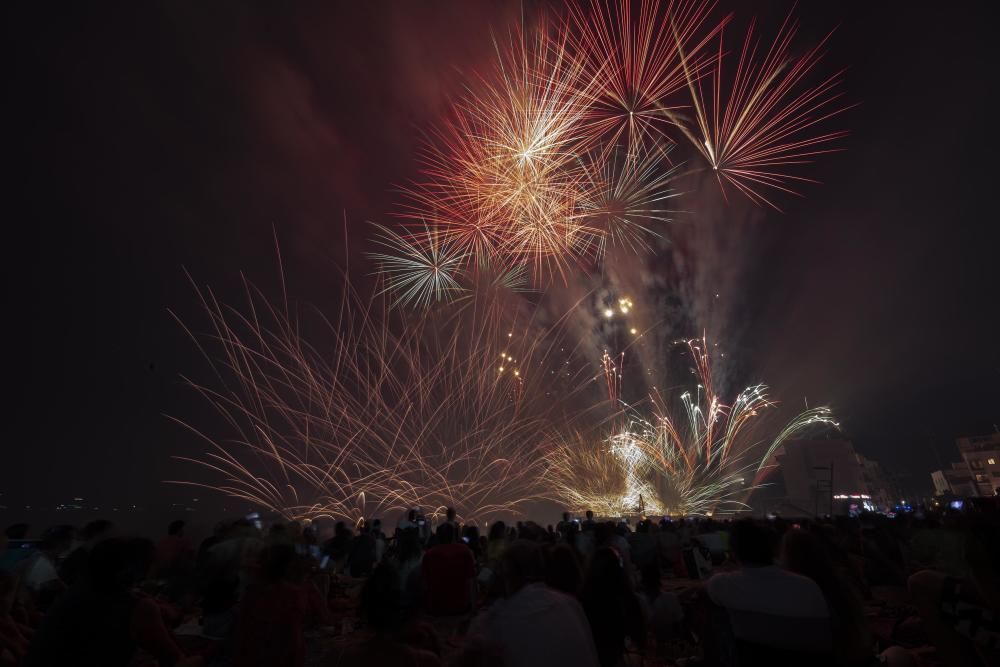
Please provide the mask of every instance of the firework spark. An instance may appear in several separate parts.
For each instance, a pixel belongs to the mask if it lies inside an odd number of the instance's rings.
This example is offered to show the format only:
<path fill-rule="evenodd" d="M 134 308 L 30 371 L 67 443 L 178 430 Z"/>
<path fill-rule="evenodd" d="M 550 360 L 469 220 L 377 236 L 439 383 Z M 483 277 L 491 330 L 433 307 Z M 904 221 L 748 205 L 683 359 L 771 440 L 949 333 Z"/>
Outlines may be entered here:
<path fill-rule="evenodd" d="M 564 452 L 552 458 L 555 464 L 549 471 L 560 500 L 571 504 L 583 500 L 621 507 L 628 512 L 668 513 L 702 515 L 748 509 L 746 501 L 753 490 L 760 488 L 776 452 L 784 442 L 813 430 L 838 427 L 827 407 L 809 408 L 767 435 L 771 423 L 762 416 L 776 405 L 768 396 L 768 388 L 762 384 L 749 386 L 737 395 L 731 406 L 723 403 L 713 388 L 708 346 L 704 339 L 687 341 L 686 346 L 694 361 L 698 387 L 681 393 L 674 401 L 668 401 L 658 392 L 650 397 L 651 417 L 644 416 L 641 406 L 624 406 L 625 423 L 602 442 L 580 453 Z M 597 479 L 619 480 L 616 496 L 604 485 L 598 493 L 587 487 L 579 488 L 581 476 L 597 474 Z"/>
<path fill-rule="evenodd" d="M 663 166 L 674 145 L 670 144 L 649 149 L 639 149 L 639 153 L 626 153 L 618 149 L 609 155 L 591 155 L 585 171 L 577 213 L 586 223 L 587 227 L 598 232 L 594 237 L 596 242 L 595 256 L 601 260 L 611 247 L 623 248 L 633 254 L 651 253 L 655 240 L 663 237 L 663 227 L 671 222 L 678 211 L 670 206 L 670 202 L 681 194 L 672 187 L 682 165 Z"/>
<path fill-rule="evenodd" d="M 789 13 L 763 57 L 759 57 L 760 45 L 754 34 L 754 21 L 748 27 L 731 82 L 725 82 L 723 40 L 720 32 L 718 53 L 711 73 L 704 78 L 702 63 L 684 58 L 694 112 L 693 123 L 672 112 L 667 112 L 713 169 L 725 194 L 725 183 L 729 183 L 755 203 L 779 208 L 765 193 L 770 189 L 798 195 L 792 183 L 816 181 L 792 173 L 791 168 L 812 162 L 817 156 L 839 150 L 830 144 L 847 135 L 845 131 L 825 132 L 819 129 L 822 123 L 851 107 L 839 105 L 844 70 L 837 71 L 816 84 L 809 85 L 808 79 L 821 59 L 829 34 L 800 56 L 791 56 L 791 46 L 799 26 Z M 705 78 L 711 79 L 707 98 L 703 85 Z"/>
<path fill-rule="evenodd" d="M 571 424 L 578 414 L 566 406 L 592 379 L 583 370 L 567 371 L 575 367 L 556 327 L 545 328 L 533 321 L 514 322 L 498 307 L 485 308 L 475 300 L 449 317 L 400 318 L 379 298 L 359 295 L 347 286 L 335 321 L 319 315 L 312 322 L 269 302 L 249 284 L 246 307 L 235 308 L 219 303 L 209 290 L 197 292 L 211 325 L 211 334 L 194 337 L 216 375 L 213 383 L 188 382 L 224 419 L 231 432 L 219 438 L 184 424 L 210 445 L 206 454 L 196 462 L 227 480 L 206 485 L 291 518 L 326 516 L 349 519 L 419 506 L 432 516 L 450 505 L 468 519 L 486 519 L 498 513 L 509 514 L 544 495 L 539 485 L 558 425 Z M 559 392 L 545 369 L 559 367 Z M 312 330 L 321 344 L 311 345 L 301 331 Z"/>
<path fill-rule="evenodd" d="M 375 225 L 379 232 L 374 241 L 386 247 L 388 252 L 371 253 L 370 257 L 380 265 L 379 273 L 385 280 L 385 291 L 396 294 L 393 305 L 405 304 L 427 307 L 435 302 L 450 301 L 464 291 L 456 277 L 466 259 L 465 254 L 451 243 L 442 242 L 438 233 L 425 228 L 425 242 L 416 243 L 414 237 L 401 235 L 389 228 L 379 225 Z"/>
<path fill-rule="evenodd" d="M 672 0 L 668 3 L 641 0 L 636 13 L 632 0 L 594 0 L 590 3 L 570 4 L 570 16 L 574 25 L 578 48 L 598 84 L 593 89 L 585 120 L 586 130 L 603 138 L 609 147 L 623 144 L 635 155 L 648 145 L 662 143 L 670 129 L 669 111 L 686 107 L 676 94 L 686 88 L 688 76 L 696 76 L 711 63 L 701 53 L 727 21 L 728 17 L 705 35 L 703 30 L 716 4 L 695 0 Z"/>
<path fill-rule="evenodd" d="M 476 79 L 426 146 L 422 158 L 422 181 L 403 190 L 406 201 L 401 216 L 431 221 L 465 249 L 470 258 L 500 266 L 524 264 L 530 267 L 537 281 L 550 274 L 565 277 L 572 265 L 585 255 L 593 234 L 575 214 L 581 171 L 577 156 L 586 150 L 585 137 L 577 131 L 588 87 L 582 60 L 571 52 L 567 28 L 544 23 L 532 31 L 515 30 L 506 43 L 495 40 L 497 59 L 491 76 Z"/>
<path fill-rule="evenodd" d="M 567 20 L 540 20 L 535 27 L 516 26 L 505 40 L 494 38 L 496 56 L 492 71 L 472 79 L 441 125 L 432 131 L 420 156 L 421 176 L 404 190 L 399 216 L 421 229 L 398 235 L 399 255 L 433 266 L 423 258 L 438 252 L 435 244 L 445 244 L 457 252 L 456 280 L 487 265 L 501 272 L 513 266 L 525 266 L 536 288 L 557 278 L 566 284 L 574 270 L 602 263 L 609 248 L 618 247 L 633 253 L 647 252 L 675 213 L 667 202 L 678 194 L 670 186 L 683 164 L 672 165 L 670 132 L 677 130 L 714 170 L 725 197 L 728 183 L 755 202 L 778 208 L 769 189 L 796 194 L 793 184 L 812 180 L 794 173 L 797 167 L 836 149 L 831 144 L 846 132 L 822 132 L 821 123 L 847 109 L 838 105 L 842 70 L 815 85 L 809 83 L 829 36 L 799 57 L 790 54 L 797 27 L 790 14 L 761 58 L 751 22 L 733 75 L 725 76 L 724 30 L 732 16 L 713 24 L 714 1 L 676 0 L 664 4 L 646 0 L 597 0 L 570 7 Z M 435 281 L 417 277 L 411 262 L 397 270 L 423 286 Z M 426 304 L 441 299 L 437 297 L 405 300 Z"/>

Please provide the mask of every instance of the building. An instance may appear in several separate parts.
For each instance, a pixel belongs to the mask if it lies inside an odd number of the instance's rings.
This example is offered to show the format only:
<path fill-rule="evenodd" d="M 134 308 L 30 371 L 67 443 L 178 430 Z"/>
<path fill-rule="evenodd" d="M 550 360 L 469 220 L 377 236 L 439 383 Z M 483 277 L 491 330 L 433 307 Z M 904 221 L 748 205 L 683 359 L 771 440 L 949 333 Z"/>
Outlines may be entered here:
<path fill-rule="evenodd" d="M 994 434 L 958 438 L 955 442 L 963 461 L 952 463 L 949 469 L 935 471 L 931 473 L 932 481 L 937 495 L 949 494 L 970 497 L 984 497 L 1000 495 L 1000 431 Z"/>
<path fill-rule="evenodd" d="M 931 476 L 935 491 L 935 495 L 975 496 L 979 495 L 977 487 L 967 464 L 963 461 L 950 464 L 952 468 L 932 472 Z"/>
<path fill-rule="evenodd" d="M 851 440 L 830 438 L 824 439 L 791 441 L 783 445 L 776 458 L 784 488 L 782 496 L 771 499 L 769 503 L 771 509 L 786 515 L 804 515 L 841 514 L 853 510 L 891 508 L 896 500 L 894 488 L 877 462 L 869 460 L 855 451 Z"/>
<path fill-rule="evenodd" d="M 997 495 L 1000 488 L 1000 431 L 989 435 L 958 438 L 956 444 L 963 459 L 975 483 L 977 491 L 976 495 L 985 497 Z"/>
<path fill-rule="evenodd" d="M 892 476 L 881 464 L 858 453 L 859 462 L 862 468 L 863 480 L 863 485 L 872 504 L 877 508 L 884 510 L 888 510 L 894 507 L 903 497 L 899 488 Z"/>

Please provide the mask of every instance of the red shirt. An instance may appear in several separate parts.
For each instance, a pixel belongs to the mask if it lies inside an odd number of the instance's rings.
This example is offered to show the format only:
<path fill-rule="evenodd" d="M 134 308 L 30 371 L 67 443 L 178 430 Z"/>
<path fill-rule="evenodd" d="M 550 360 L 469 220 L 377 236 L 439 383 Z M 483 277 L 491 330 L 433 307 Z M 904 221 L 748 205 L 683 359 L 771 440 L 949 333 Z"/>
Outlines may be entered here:
<path fill-rule="evenodd" d="M 241 615 L 237 632 L 236 648 L 232 663 L 236 667 L 301 667 L 305 660 L 305 642 L 304 635 L 311 606 L 309 596 L 305 587 L 286 582 L 279 582 L 248 592 L 241 604 Z"/>
<path fill-rule="evenodd" d="M 421 575 L 427 588 L 427 609 L 429 613 L 439 615 L 454 615 L 469 612 L 471 605 L 472 584 L 476 574 L 475 560 L 471 551 L 465 544 L 454 543 L 432 547 L 424 556 L 421 567 Z"/>

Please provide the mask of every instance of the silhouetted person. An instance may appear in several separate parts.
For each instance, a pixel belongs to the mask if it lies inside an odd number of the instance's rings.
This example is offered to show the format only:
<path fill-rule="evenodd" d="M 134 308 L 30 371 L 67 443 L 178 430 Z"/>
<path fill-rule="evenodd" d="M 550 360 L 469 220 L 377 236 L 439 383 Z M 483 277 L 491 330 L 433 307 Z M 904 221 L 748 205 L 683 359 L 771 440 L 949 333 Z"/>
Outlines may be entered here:
<path fill-rule="evenodd" d="M 354 537 L 349 548 L 347 560 L 347 566 L 352 577 L 367 577 L 374 567 L 376 560 L 376 542 L 367 524 L 363 524 L 359 530 L 358 535 Z"/>
<path fill-rule="evenodd" d="M 335 571 L 339 571 L 345 562 L 349 553 L 351 538 L 351 532 L 342 521 L 338 521 L 335 526 L 333 537 L 326 541 L 322 550 L 324 555 L 328 556 L 332 562 L 331 566 Z"/>
<path fill-rule="evenodd" d="M 20 664 L 26 654 L 32 634 L 32 630 L 20 622 L 16 617 L 14 611 L 16 603 L 16 580 L 11 573 L 0 570 L 0 667 L 13 667 Z"/>
<path fill-rule="evenodd" d="M 489 567 L 496 568 L 507 544 L 507 529 L 504 521 L 496 521 L 490 528 L 488 538 L 488 542 L 486 556 L 486 560 Z"/>
<path fill-rule="evenodd" d="M 964 516 L 957 536 L 961 545 L 961 578 L 932 570 L 920 570 L 908 578 L 908 588 L 927 633 L 936 648 L 939 659 L 950 667 L 961 665 L 1000 665 L 1000 516 L 994 506 L 984 505 Z"/>
<path fill-rule="evenodd" d="M 22 582 L 33 594 L 38 608 L 44 610 L 67 588 L 66 584 L 59 576 L 58 568 L 62 557 L 68 552 L 73 543 L 74 529 L 66 524 L 48 528 L 43 535 L 38 553 L 23 564 Z"/>
<path fill-rule="evenodd" d="M 615 549 L 604 547 L 596 550 L 587 573 L 581 597 L 584 610 L 589 621 L 600 665 L 606 667 L 617 665 L 624 655 L 626 637 L 631 638 L 636 645 L 642 647 L 645 639 L 645 627 L 639 602 L 629 583 L 622 557 Z"/>
<path fill-rule="evenodd" d="M 249 589 L 240 604 L 235 650 L 232 662 L 233 667 L 301 667 L 305 659 L 305 631 L 309 625 L 327 622 L 327 611 L 324 600 L 317 599 L 318 591 L 303 584 L 304 566 L 303 558 L 297 554 L 293 544 L 277 543 L 268 547 L 262 555 L 259 584 Z"/>
<path fill-rule="evenodd" d="M 168 525 L 167 535 L 162 538 L 157 545 L 153 575 L 162 578 L 166 578 L 187 572 L 193 567 L 195 554 L 193 546 L 185 535 L 185 522 L 181 520 L 175 520 Z"/>
<path fill-rule="evenodd" d="M 830 621 L 826 601 L 820 588 L 810 579 L 775 566 L 774 561 L 775 538 L 771 530 L 745 518 L 733 524 L 730 538 L 732 551 L 740 566 L 738 571 L 715 574 L 705 585 L 711 602 L 725 610 L 734 639 L 749 647 L 757 646 L 780 650 L 814 653 L 828 652 L 831 647 Z"/>
<path fill-rule="evenodd" d="M 435 615 L 457 615 L 471 612 L 473 608 L 476 570 L 475 561 L 471 550 L 462 542 L 455 542 L 454 530 L 451 524 L 445 523 L 438 527 L 436 534 L 438 543 L 424 554 L 421 569 L 421 575 L 426 591 L 426 604 L 428 612 Z"/>
<path fill-rule="evenodd" d="M 555 530 L 564 541 L 568 539 L 568 535 L 571 523 L 571 514 L 568 512 L 563 512 L 561 520 L 556 524 Z"/>
<path fill-rule="evenodd" d="M 486 664 L 507 667 L 598 667 L 597 657 L 587 619 L 580 605 L 574 598 L 543 584 L 544 568 L 542 546 L 533 542 L 518 540 L 510 545 L 504 553 L 499 565 L 498 576 L 503 588 L 503 597 L 474 619 L 467 635 L 464 664 Z"/>
<path fill-rule="evenodd" d="M 567 544 L 547 545 L 544 551 L 544 582 L 552 589 L 557 590 L 575 598 L 579 597 L 583 581 L 583 572 L 578 558 L 572 547 Z"/>
<path fill-rule="evenodd" d="M 480 541 L 479 529 L 475 526 L 465 526 L 462 530 L 462 542 L 466 544 L 473 553 L 474 558 L 478 564 L 483 556 Z"/>
<path fill-rule="evenodd" d="M 873 640 L 867 625 L 863 601 L 847 577 L 837 570 L 829 554 L 829 548 L 816 535 L 800 529 L 792 529 L 785 533 L 782 543 L 782 560 L 790 571 L 808 577 L 819 586 L 829 607 L 833 634 L 833 648 L 837 665 L 860 667 L 873 664 L 900 665 L 905 655 L 905 651 L 898 649 L 884 653 L 880 664 L 872 650 Z"/>
<path fill-rule="evenodd" d="M 165 625 L 159 607 L 153 599 L 133 592 L 133 587 L 143 579 L 152 562 L 155 549 L 149 540 L 110 538 L 95 545 L 91 554 L 89 573 L 86 582 L 67 593 L 50 611 L 32 641 L 23 667 L 48 667 L 54 665 L 72 665 L 82 667 L 124 667 L 130 664 L 137 650 L 141 649 L 163 665 L 176 665 L 184 656 Z"/>
<path fill-rule="evenodd" d="M 112 522 L 105 520 L 96 520 L 86 524 L 79 534 L 78 543 L 62 561 L 58 568 L 60 577 L 67 586 L 72 586 L 83 580 L 88 572 L 90 555 L 93 548 L 97 543 L 112 536 L 114 531 Z"/>
<path fill-rule="evenodd" d="M 445 522 L 451 524 L 456 536 L 460 534 L 460 527 L 456 517 L 456 512 L 454 508 L 448 507 L 446 510 L 446 515 Z"/>
<path fill-rule="evenodd" d="M 433 653 L 405 644 L 403 631 L 406 615 L 402 602 L 399 574 L 392 564 L 385 562 L 378 565 L 365 584 L 360 595 L 360 612 L 375 635 L 369 640 L 350 648 L 338 663 L 347 667 L 435 667 L 441 664 L 439 657 Z"/>
<path fill-rule="evenodd" d="M 417 520 L 417 512 L 414 508 L 407 512 L 407 517 L 397 525 L 397 531 L 401 531 L 411 529 L 418 529 Z"/>

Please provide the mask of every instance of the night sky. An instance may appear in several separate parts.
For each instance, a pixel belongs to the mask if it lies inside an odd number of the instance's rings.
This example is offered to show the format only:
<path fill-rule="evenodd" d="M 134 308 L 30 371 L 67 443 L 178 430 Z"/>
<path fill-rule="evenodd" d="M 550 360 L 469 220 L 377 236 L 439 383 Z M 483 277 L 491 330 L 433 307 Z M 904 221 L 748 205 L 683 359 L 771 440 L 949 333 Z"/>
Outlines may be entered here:
<path fill-rule="evenodd" d="M 192 319 L 199 311 L 184 269 L 225 296 L 238 294 L 240 271 L 266 288 L 278 287 L 275 236 L 280 244 L 290 294 L 321 307 L 340 289 L 335 266 L 345 260 L 345 219 L 350 252 L 361 255 L 368 220 L 386 221 L 398 198 L 393 187 L 413 177 L 420 135 L 439 119 L 466 74 L 489 65 L 491 27 L 503 31 L 520 14 L 518 3 L 453 2 L 388 3 L 83 3 L 7 8 L 6 24 L 16 34 L 8 67 L 8 133 L 13 140 L 5 248 L 7 386 L 0 504 L 52 503 L 79 495 L 102 502 L 164 502 L 193 495 L 162 480 L 191 478 L 195 471 L 171 457 L 196 454 L 204 448 L 163 413 L 211 423 L 209 410 L 180 383 L 179 374 L 204 372 L 204 362 L 167 310 Z M 734 216 L 739 239 L 752 239 L 731 298 L 740 302 L 740 362 L 789 398 L 828 402 L 861 452 L 884 462 L 914 490 L 929 490 L 929 471 L 956 458 L 955 436 L 990 432 L 1000 421 L 1000 283 L 992 122 L 996 105 L 995 78 L 985 54 L 997 40 L 985 10 L 960 3 L 809 3 L 798 7 L 804 43 L 839 25 L 825 61 L 830 68 L 846 64 L 846 98 L 860 104 L 839 122 L 852 131 L 843 152 L 827 157 L 808 173 L 824 182 L 804 189 L 804 199 L 782 198 L 785 211 Z M 755 13 L 771 27 L 788 11 L 786 3 L 732 3 L 742 16 Z"/>

